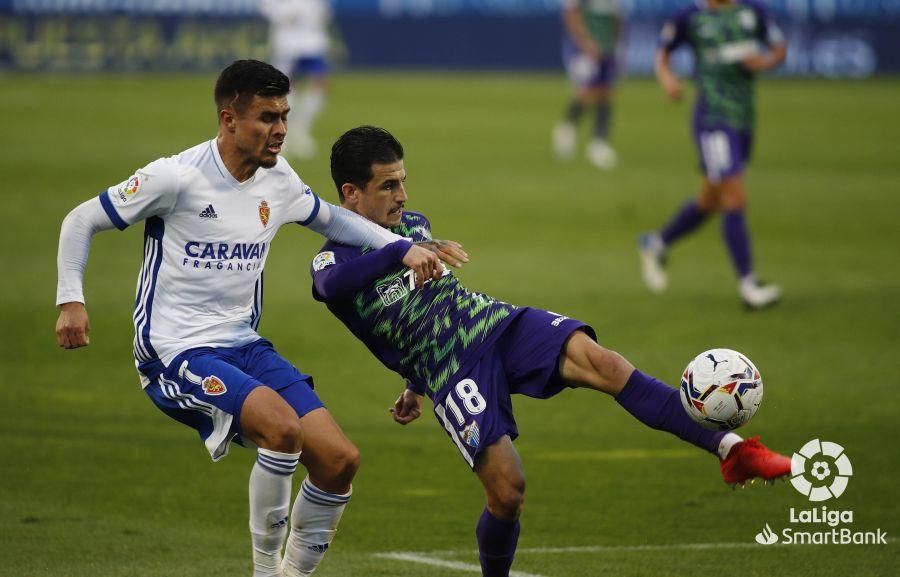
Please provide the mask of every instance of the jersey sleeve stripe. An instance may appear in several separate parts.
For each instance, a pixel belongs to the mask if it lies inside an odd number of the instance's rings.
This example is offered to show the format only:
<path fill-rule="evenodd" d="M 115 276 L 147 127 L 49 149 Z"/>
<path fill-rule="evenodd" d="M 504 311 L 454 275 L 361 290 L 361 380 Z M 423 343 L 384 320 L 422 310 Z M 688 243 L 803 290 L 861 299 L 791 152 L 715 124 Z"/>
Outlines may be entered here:
<path fill-rule="evenodd" d="M 318 196 L 312 193 L 314 200 L 314 205 L 310 215 L 307 219 L 302 221 L 297 222 L 302 226 L 306 226 L 312 222 L 317 216 L 320 209 L 320 200 Z"/>
<path fill-rule="evenodd" d="M 99 199 L 104 210 L 117 229 L 122 230 L 126 229 L 129 225 L 120 216 L 110 200 L 108 195 L 108 191 L 104 191 L 99 194 Z"/>

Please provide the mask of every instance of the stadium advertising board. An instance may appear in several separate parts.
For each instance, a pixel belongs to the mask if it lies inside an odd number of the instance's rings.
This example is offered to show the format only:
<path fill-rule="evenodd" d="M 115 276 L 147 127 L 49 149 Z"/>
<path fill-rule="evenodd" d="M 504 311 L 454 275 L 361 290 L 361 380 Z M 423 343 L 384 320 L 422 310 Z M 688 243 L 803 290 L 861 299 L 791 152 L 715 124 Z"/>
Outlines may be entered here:
<path fill-rule="evenodd" d="M 0 69 L 47 71 L 135 70 L 213 70 L 238 57 L 266 58 L 267 50 L 267 26 L 258 14 L 256 0 L 0 0 Z M 559 42 L 561 31 L 558 0 L 336 0 L 335 11 L 351 67 L 378 67 L 546 70 L 560 69 Z M 900 73 L 900 0 L 767 0 L 789 38 L 789 57 L 781 74 L 838 77 L 866 77 L 878 73 Z M 628 22 L 624 39 L 624 68 L 631 74 L 650 74 L 657 33 L 663 20 L 685 2 L 673 0 L 621 0 Z M 372 19 L 380 19 L 377 33 L 404 39 L 397 43 L 371 43 Z"/>

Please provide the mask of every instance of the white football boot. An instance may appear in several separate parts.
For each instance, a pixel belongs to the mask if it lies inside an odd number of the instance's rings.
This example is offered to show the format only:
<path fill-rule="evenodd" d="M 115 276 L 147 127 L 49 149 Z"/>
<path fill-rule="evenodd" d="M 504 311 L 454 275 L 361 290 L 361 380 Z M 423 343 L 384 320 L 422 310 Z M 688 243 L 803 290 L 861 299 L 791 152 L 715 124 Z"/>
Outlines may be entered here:
<path fill-rule="evenodd" d="M 659 235 L 655 233 L 647 233 L 639 236 L 639 251 L 641 259 L 643 280 L 650 291 L 657 294 L 665 291 L 668 284 L 668 278 L 665 269 L 666 248 Z"/>
<path fill-rule="evenodd" d="M 617 155 L 614 150 L 610 147 L 608 143 L 600 139 L 593 139 L 589 144 L 586 150 L 586 154 L 588 161 L 596 167 L 602 170 L 611 170 L 615 168 L 618 163 Z"/>
<path fill-rule="evenodd" d="M 577 140 L 577 129 L 575 125 L 569 122 L 564 121 L 559 123 L 554 127 L 552 135 L 552 143 L 554 152 L 557 158 L 561 160 L 569 160 L 573 158 L 576 152 Z"/>
<path fill-rule="evenodd" d="M 748 275 L 741 280 L 739 287 L 739 292 L 742 300 L 747 308 L 753 310 L 761 309 L 772 305 L 778 302 L 782 296 L 781 288 L 776 285 L 764 284 L 757 279 L 754 275 Z"/>

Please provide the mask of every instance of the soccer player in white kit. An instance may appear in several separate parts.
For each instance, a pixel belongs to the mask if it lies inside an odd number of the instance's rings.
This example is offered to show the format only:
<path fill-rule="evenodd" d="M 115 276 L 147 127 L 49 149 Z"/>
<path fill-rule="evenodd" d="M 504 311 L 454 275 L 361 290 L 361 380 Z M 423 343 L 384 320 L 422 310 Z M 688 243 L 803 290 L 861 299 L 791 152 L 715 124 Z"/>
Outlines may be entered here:
<path fill-rule="evenodd" d="M 294 112 L 292 119 L 292 131 L 287 142 L 286 153 L 299 158 L 312 158 L 316 152 L 316 143 L 312 136 L 312 126 L 324 107 L 328 86 L 329 66 L 327 56 L 329 45 L 329 26 L 332 16 L 330 0 L 260 0 L 260 11 L 270 22 L 270 44 L 272 64 L 292 79 L 293 87 L 290 104 Z"/>
<path fill-rule="evenodd" d="M 382 247 L 401 238 L 344 209 L 320 200 L 279 155 L 287 130 L 289 78 L 270 65 L 254 60 L 235 61 L 222 72 L 214 89 L 219 121 L 217 137 L 178 154 L 155 161 L 71 211 L 62 224 L 58 257 L 57 303 L 60 313 L 56 329 L 59 346 L 69 349 L 88 345 L 89 323 L 81 284 L 93 234 L 144 220 L 144 255 L 136 289 L 134 357 L 144 391 L 163 412 L 198 431 L 213 461 L 226 456 L 232 439 L 258 451 L 249 481 L 250 523 L 255 577 L 310 575 L 321 560 L 351 494 L 351 483 L 359 464 L 359 454 L 315 394 L 312 379 L 284 359 L 256 331 L 262 307 L 264 265 L 276 232 L 283 224 L 298 223 L 341 243 Z M 403 258 L 421 280 L 439 276 L 443 268 L 436 254 L 414 245 Z M 308 472 L 291 509 L 292 476 L 299 462 Z"/>

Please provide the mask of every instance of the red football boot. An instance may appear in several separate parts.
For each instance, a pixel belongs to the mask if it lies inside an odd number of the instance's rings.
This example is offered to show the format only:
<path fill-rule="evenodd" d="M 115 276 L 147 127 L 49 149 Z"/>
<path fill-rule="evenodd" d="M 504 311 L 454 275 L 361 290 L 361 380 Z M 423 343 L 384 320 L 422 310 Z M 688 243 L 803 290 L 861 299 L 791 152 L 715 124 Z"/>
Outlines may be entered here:
<path fill-rule="evenodd" d="M 772 451 L 759 442 L 760 437 L 756 436 L 735 444 L 721 463 L 721 470 L 725 483 L 733 486 L 757 478 L 761 478 L 765 481 L 773 481 L 777 478 L 789 475 L 791 471 L 791 459 L 785 456 Z"/>

